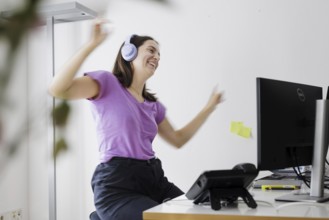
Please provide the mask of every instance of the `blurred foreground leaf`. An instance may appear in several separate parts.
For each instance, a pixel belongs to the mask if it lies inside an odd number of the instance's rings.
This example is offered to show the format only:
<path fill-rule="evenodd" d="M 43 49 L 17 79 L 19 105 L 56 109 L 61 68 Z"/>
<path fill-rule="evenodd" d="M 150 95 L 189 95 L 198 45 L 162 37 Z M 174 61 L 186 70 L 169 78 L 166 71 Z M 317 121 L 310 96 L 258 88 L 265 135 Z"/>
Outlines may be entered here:
<path fill-rule="evenodd" d="M 53 154 L 53 158 L 58 158 L 56 157 L 60 154 L 59 153 L 67 151 L 68 147 L 68 146 L 64 138 L 61 138 L 56 142 L 55 147 Z"/>
<path fill-rule="evenodd" d="M 7 99 L 8 95 L 8 89 L 10 82 L 14 75 L 12 71 L 14 65 L 17 52 L 22 40 L 29 30 L 37 24 L 39 20 L 37 13 L 37 9 L 38 3 L 42 0 L 25 0 L 24 6 L 5 13 L 0 9 L 1 14 L 0 23 L 0 43 L 7 46 L 7 50 L 1 51 L 1 57 L 2 61 L 0 67 L 0 143 L 2 156 L 2 160 L 7 160 L 16 153 L 21 143 L 26 136 L 27 120 L 18 129 L 14 138 L 4 141 L 4 135 L 6 127 L 2 119 L 3 110 L 8 107 L 9 103 Z M 1 171 L 7 161 L 1 161 L 0 170 Z"/>
<path fill-rule="evenodd" d="M 60 127 L 64 127 L 66 125 L 67 121 L 70 111 L 70 107 L 67 102 L 68 101 L 62 101 L 59 105 L 55 106 L 55 107 L 52 111 L 52 115 L 55 125 Z"/>

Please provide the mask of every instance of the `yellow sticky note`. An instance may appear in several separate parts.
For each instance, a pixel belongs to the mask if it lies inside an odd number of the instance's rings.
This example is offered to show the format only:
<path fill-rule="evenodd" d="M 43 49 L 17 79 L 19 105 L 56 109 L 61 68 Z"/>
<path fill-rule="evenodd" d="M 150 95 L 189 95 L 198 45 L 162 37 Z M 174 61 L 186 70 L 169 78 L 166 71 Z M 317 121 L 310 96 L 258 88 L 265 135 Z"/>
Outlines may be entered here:
<path fill-rule="evenodd" d="M 231 123 L 231 127 L 230 129 L 231 133 L 235 133 L 235 134 L 239 133 L 239 131 L 241 127 L 242 125 L 243 127 L 243 123 L 242 122 L 238 122 L 232 121 Z"/>
<path fill-rule="evenodd" d="M 238 135 L 243 137 L 246 138 L 250 138 L 251 134 L 251 128 L 245 127 L 241 127 L 239 131 Z"/>
<path fill-rule="evenodd" d="M 246 138 L 250 138 L 251 134 L 251 128 L 244 126 L 244 124 L 245 123 L 241 122 L 232 121 L 231 123 L 230 132 L 242 137 Z"/>

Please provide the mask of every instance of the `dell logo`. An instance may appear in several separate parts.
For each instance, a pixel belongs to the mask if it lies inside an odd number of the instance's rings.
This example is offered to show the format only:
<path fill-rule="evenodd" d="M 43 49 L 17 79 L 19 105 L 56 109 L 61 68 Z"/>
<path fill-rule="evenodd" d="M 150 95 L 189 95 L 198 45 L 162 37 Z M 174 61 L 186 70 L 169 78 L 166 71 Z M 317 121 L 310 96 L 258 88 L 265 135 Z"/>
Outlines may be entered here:
<path fill-rule="evenodd" d="M 298 96 L 301 101 L 304 102 L 305 100 L 306 99 L 302 89 L 298 88 L 297 91 Z"/>

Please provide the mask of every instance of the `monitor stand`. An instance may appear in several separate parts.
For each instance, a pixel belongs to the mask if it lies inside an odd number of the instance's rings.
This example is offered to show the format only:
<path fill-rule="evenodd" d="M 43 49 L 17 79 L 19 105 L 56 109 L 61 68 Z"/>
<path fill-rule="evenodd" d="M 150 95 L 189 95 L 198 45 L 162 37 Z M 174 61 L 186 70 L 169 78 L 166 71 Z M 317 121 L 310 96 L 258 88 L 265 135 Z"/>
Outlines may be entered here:
<path fill-rule="evenodd" d="M 325 161 L 328 149 L 328 140 L 327 133 L 328 135 L 329 105 L 329 100 L 316 100 L 316 114 L 315 129 L 314 144 L 312 165 L 311 180 L 311 186 L 309 192 L 304 192 L 300 190 L 293 191 L 292 193 L 279 197 L 274 200 L 278 201 L 293 202 L 299 201 L 304 202 L 324 202 L 329 200 L 329 194 L 324 192 L 324 173 Z"/>
<path fill-rule="evenodd" d="M 324 202 L 329 201 L 329 194 L 325 193 L 322 194 L 324 195 L 317 197 L 319 196 L 311 196 L 310 191 L 306 192 L 302 190 L 294 190 L 292 193 L 286 194 L 282 196 L 275 198 L 275 201 L 292 202 L 307 202 L 320 203 Z"/>

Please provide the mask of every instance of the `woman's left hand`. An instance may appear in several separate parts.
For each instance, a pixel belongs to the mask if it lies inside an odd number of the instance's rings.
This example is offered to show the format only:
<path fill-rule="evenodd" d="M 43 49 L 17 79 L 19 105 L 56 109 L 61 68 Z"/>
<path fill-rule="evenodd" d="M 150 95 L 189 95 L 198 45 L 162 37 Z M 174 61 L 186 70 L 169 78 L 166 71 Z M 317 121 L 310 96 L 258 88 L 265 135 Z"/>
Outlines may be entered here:
<path fill-rule="evenodd" d="M 216 86 L 213 91 L 205 108 L 205 109 L 210 111 L 211 112 L 215 110 L 216 106 L 220 103 L 224 101 L 223 94 L 223 92 L 219 92 L 218 89 L 218 87 Z"/>

